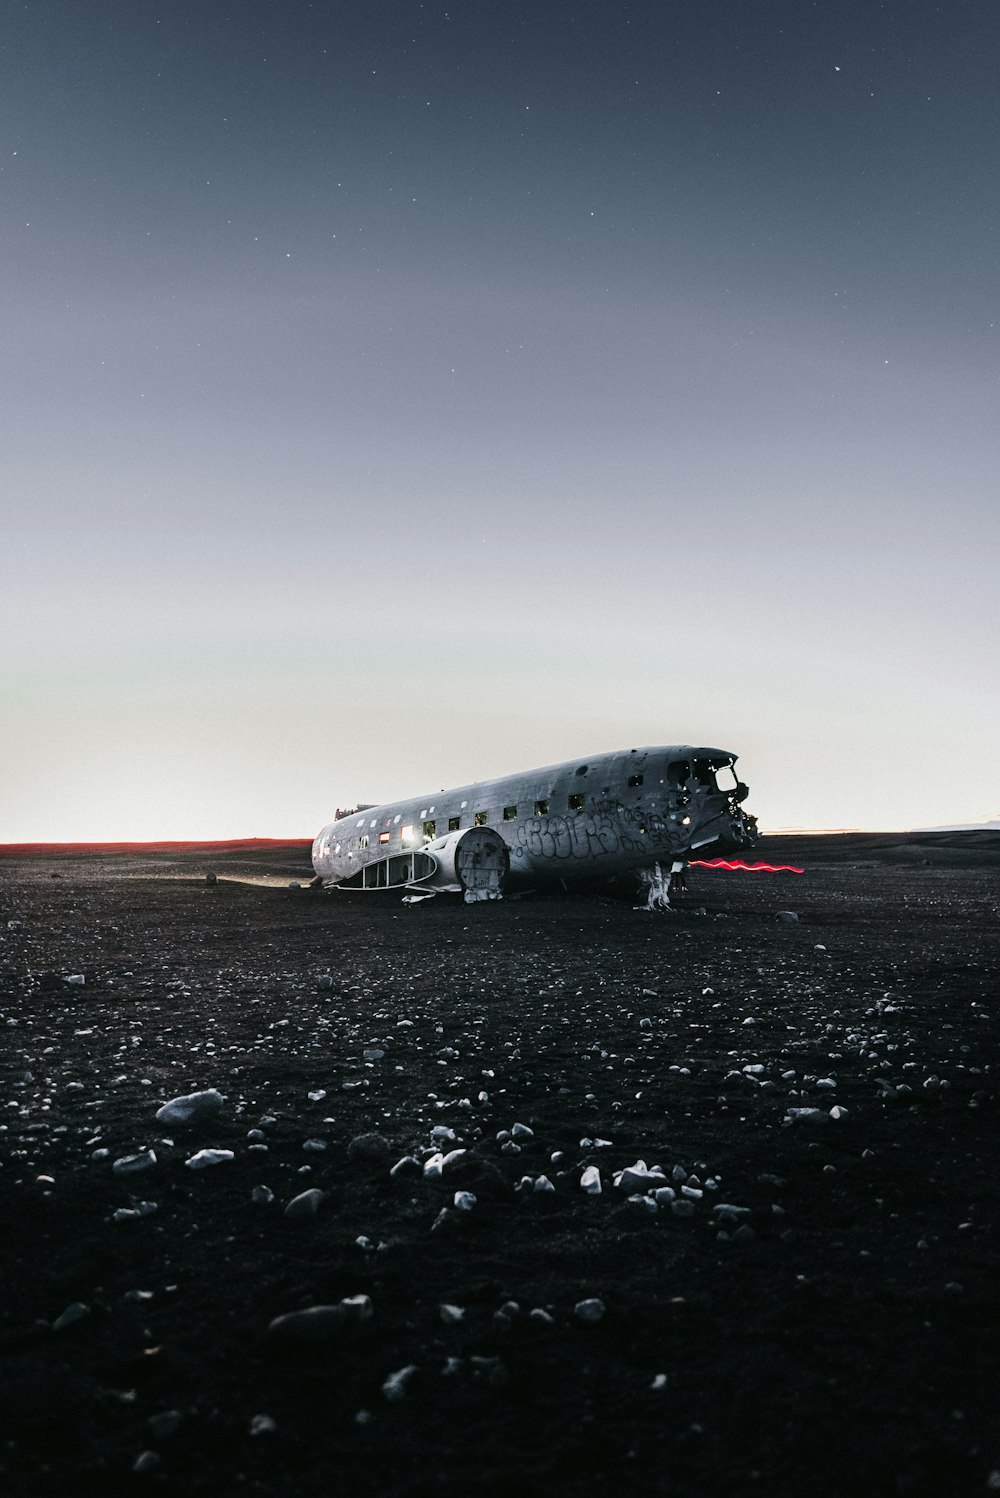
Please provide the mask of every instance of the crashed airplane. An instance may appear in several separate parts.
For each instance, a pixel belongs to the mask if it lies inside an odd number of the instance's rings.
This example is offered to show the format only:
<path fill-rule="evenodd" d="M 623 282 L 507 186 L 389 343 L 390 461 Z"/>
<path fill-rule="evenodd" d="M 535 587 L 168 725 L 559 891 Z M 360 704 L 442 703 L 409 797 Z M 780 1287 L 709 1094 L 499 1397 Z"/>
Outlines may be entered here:
<path fill-rule="evenodd" d="M 650 903 L 666 904 L 667 886 L 658 866 L 670 862 L 673 887 L 677 886 L 693 850 L 715 846 L 721 853 L 754 845 L 757 821 L 742 810 L 749 789 L 735 775 L 736 754 L 720 749 L 682 745 L 625 750 L 567 762 L 408 800 L 341 811 L 317 836 L 311 849 L 316 885 L 343 890 L 394 890 L 411 899 L 447 892 L 463 895 L 467 902 L 501 898 L 505 889 L 550 882 L 563 884 L 639 873 L 650 888 Z"/>

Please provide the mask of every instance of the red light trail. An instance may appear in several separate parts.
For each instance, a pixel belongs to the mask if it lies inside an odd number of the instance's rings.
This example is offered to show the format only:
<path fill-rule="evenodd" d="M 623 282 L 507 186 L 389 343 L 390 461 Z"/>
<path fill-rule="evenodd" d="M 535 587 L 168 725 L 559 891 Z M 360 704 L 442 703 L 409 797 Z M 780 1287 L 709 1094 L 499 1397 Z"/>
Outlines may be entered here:
<path fill-rule="evenodd" d="M 769 872 L 790 872 L 796 874 L 805 873 L 802 868 L 785 865 L 774 866 L 763 863 L 748 864 L 740 860 L 730 861 L 722 859 L 715 859 L 710 861 L 690 860 L 691 866 L 696 866 L 730 871 Z"/>

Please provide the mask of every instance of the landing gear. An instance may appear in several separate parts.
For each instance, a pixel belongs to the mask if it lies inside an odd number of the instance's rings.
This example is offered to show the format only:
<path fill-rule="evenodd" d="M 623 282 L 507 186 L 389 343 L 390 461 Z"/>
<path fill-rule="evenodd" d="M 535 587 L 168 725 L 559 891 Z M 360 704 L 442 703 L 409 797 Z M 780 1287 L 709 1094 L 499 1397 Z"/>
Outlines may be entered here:
<path fill-rule="evenodd" d="M 687 859 L 674 859 L 668 876 L 658 862 L 651 870 L 640 870 L 638 876 L 640 887 L 646 889 L 646 905 L 634 907 L 641 910 L 657 911 L 668 911 L 674 909 L 670 899 L 686 892 L 687 886 L 686 881 Z"/>
<path fill-rule="evenodd" d="M 634 907 L 639 910 L 658 911 L 669 911 L 671 907 L 669 897 L 669 884 L 660 864 L 658 863 L 650 870 L 640 870 L 638 874 L 640 888 L 646 887 L 646 905 Z"/>

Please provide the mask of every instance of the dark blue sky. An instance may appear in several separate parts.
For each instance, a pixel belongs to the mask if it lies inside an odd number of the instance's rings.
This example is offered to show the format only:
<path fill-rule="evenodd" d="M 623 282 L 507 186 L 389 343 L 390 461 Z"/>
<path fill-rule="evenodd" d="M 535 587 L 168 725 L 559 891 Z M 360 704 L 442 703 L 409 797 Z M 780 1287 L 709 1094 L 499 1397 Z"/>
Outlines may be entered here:
<path fill-rule="evenodd" d="M 4 670 L 16 708 L 4 748 L 0 838 L 310 833 L 350 798 L 376 799 L 631 743 L 699 740 L 739 749 L 764 824 L 894 826 L 995 816 L 997 478 L 998 6 L 907 3 L 526 4 L 59 3 L 2 6 L 0 189 Z"/>

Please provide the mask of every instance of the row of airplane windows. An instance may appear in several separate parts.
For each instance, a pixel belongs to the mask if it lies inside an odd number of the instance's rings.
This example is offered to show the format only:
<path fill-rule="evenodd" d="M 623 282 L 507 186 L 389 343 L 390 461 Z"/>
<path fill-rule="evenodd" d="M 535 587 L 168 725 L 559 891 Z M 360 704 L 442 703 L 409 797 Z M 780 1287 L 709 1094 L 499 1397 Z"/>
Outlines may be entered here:
<path fill-rule="evenodd" d="M 420 811 L 422 841 L 432 840 L 439 835 L 437 821 L 434 817 L 435 807 L 431 806 Z M 403 814 L 397 814 L 385 822 L 385 829 L 379 833 L 379 844 L 389 844 L 392 834 L 390 828 L 400 825 Z M 518 803 L 510 803 L 501 808 L 500 820 L 508 822 L 517 820 L 522 811 Z M 549 815 L 552 801 L 546 797 L 534 800 L 532 815 L 540 817 Z M 567 798 L 568 811 L 582 811 L 585 807 L 585 794 L 572 792 Z M 489 825 L 491 814 L 488 809 L 476 811 L 473 815 L 473 825 L 478 827 Z M 400 834 L 403 844 L 417 842 L 413 825 L 402 826 Z M 462 818 L 460 813 L 447 818 L 447 832 L 453 832 L 461 829 Z M 628 787 L 641 788 L 644 778 L 641 773 L 628 777 Z M 365 825 L 366 817 L 359 817 L 355 825 L 358 830 Z M 367 834 L 360 839 L 362 848 L 367 848 L 369 840 Z M 368 825 L 373 830 L 378 824 L 380 818 L 372 818 Z M 468 808 L 468 801 L 462 801 L 461 810 Z M 337 844 L 333 852 L 338 853 L 341 845 Z"/>
<path fill-rule="evenodd" d="M 533 814 L 537 816 L 548 815 L 550 810 L 550 798 L 540 798 L 533 802 Z M 568 810 L 584 810 L 585 796 L 581 793 L 573 793 L 567 797 Z M 519 805 L 511 804 L 502 808 L 502 821 L 517 820 L 519 813 Z M 419 815 L 425 829 L 436 826 L 435 822 L 426 820 L 436 811 L 432 804 L 429 808 L 422 809 Z M 489 811 L 479 811 L 474 814 L 474 826 L 488 825 Z M 644 777 L 641 773 L 628 777 L 628 788 L 637 788 L 643 785 Z M 451 816 L 448 822 L 448 831 L 460 830 L 461 816 Z M 363 828 L 366 819 L 362 816 L 356 820 L 356 828 Z M 402 814 L 397 814 L 391 821 L 392 825 L 398 825 L 402 819 Z M 371 818 L 369 825 L 373 830 L 378 824 L 379 818 Z M 468 801 L 461 801 L 461 810 L 466 810 Z M 391 820 L 387 818 L 385 826 L 389 827 Z"/>

